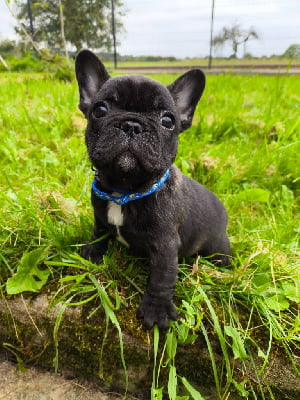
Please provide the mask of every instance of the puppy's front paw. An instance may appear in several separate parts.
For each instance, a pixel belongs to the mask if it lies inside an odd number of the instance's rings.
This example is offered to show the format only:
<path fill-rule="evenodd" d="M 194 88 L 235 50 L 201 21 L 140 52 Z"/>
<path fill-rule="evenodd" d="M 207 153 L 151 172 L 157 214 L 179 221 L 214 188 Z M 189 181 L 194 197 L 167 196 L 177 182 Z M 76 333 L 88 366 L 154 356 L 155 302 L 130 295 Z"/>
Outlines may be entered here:
<path fill-rule="evenodd" d="M 140 306 L 137 312 L 137 318 L 143 319 L 143 325 L 146 330 L 150 330 L 156 323 L 160 330 L 167 330 L 169 324 L 169 320 L 177 320 L 178 314 L 173 304 L 172 295 L 160 296 L 156 296 L 146 291 L 144 295 Z"/>
<path fill-rule="evenodd" d="M 81 248 L 81 257 L 82 257 L 93 262 L 93 263 L 98 265 L 102 263 L 103 258 L 104 250 L 103 252 L 102 246 L 99 245 L 99 243 L 90 244 L 88 243 Z"/>

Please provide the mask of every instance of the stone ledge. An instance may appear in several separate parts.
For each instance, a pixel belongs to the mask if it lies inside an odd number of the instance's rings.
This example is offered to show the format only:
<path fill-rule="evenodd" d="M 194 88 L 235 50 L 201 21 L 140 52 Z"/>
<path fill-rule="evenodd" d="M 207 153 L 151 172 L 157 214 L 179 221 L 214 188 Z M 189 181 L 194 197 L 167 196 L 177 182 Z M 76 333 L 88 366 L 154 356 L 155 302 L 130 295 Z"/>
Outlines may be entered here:
<path fill-rule="evenodd" d="M 105 387 L 124 394 L 125 386 L 125 378 L 120 355 L 118 332 L 112 325 L 109 326 L 108 333 L 103 350 L 103 356 L 100 361 L 100 357 L 105 331 L 105 313 L 100 309 L 92 318 L 88 319 L 89 311 L 84 306 L 68 307 L 64 313 L 58 333 L 59 351 L 59 370 L 69 376 L 88 378 L 102 383 Z M 44 368 L 53 369 L 53 360 L 55 356 L 55 347 L 53 337 L 53 332 L 56 318 L 60 309 L 59 305 L 49 309 L 49 298 L 43 294 L 26 298 L 21 295 L 7 300 L 0 298 L 0 336 L 1 350 L 10 349 L 21 357 L 25 364 L 34 364 Z M 129 378 L 128 393 L 143 399 L 149 398 L 152 378 L 152 343 L 147 335 L 135 320 L 135 310 L 128 308 L 125 316 L 120 318 L 124 344 L 124 352 Z M 178 347 L 176 358 L 177 368 L 181 375 L 186 376 L 191 383 L 196 386 L 207 399 L 217 399 L 214 387 L 214 382 L 210 359 L 204 339 L 200 335 L 196 342 L 192 345 Z M 287 357 L 274 354 L 264 373 L 264 378 L 279 396 L 274 399 L 279 400 L 287 399 L 296 400 L 300 399 L 300 379 L 293 370 Z M 213 343 L 216 360 L 221 362 L 222 358 L 216 339 Z M 255 377 L 249 368 L 249 376 L 255 383 Z M 238 377 L 239 363 L 236 361 L 236 369 Z M 230 399 L 239 399 L 238 395 Z M 162 376 L 162 384 L 166 377 Z"/>

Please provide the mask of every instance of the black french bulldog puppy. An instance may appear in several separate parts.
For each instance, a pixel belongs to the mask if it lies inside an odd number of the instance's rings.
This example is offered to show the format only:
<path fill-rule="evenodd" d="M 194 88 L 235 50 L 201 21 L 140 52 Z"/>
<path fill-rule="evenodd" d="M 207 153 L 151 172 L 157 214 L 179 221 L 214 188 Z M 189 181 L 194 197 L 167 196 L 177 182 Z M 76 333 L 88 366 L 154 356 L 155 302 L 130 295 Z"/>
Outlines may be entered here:
<path fill-rule="evenodd" d="M 194 111 L 205 87 L 205 77 L 201 70 L 197 69 L 185 73 L 167 87 L 146 77 L 140 76 L 123 76 L 111 78 L 100 60 L 91 51 L 83 50 L 76 57 L 76 75 L 79 87 L 80 99 L 79 107 L 87 119 L 86 143 L 90 160 L 96 169 L 95 178 L 92 188 L 92 202 L 94 209 L 94 229 L 91 242 L 83 247 L 82 256 L 98 264 L 102 262 L 102 257 L 106 250 L 108 239 L 92 243 L 108 231 L 112 232 L 134 252 L 148 256 L 150 260 L 150 274 L 147 287 L 136 316 L 142 319 L 145 329 L 151 329 L 155 323 L 162 331 L 168 327 L 169 320 L 177 320 L 177 313 L 172 300 L 177 274 L 178 256 L 190 256 L 198 254 L 209 256 L 214 263 L 221 265 L 229 264 L 230 247 L 226 232 L 227 216 L 223 205 L 213 193 L 198 183 L 184 175 L 173 164 L 177 152 L 178 134 L 191 125 Z"/>

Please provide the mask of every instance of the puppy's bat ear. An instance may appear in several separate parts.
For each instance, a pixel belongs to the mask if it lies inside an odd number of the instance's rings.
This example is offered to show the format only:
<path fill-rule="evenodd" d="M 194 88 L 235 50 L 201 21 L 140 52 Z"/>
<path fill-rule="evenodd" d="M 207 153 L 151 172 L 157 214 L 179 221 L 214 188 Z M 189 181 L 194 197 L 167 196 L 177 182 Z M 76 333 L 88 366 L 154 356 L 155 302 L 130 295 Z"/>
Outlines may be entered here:
<path fill-rule="evenodd" d="M 78 53 L 75 62 L 75 68 L 76 76 L 79 88 L 80 100 L 79 107 L 82 112 L 86 115 L 88 108 L 91 103 L 94 96 L 99 91 L 101 87 L 110 77 L 106 69 L 102 63 L 95 54 L 88 50 L 83 50 Z"/>
<path fill-rule="evenodd" d="M 180 118 L 181 124 L 181 132 L 191 126 L 192 122 L 193 115 L 198 102 L 200 99 L 205 87 L 205 76 L 203 72 L 197 68 L 193 70 L 189 71 L 182 75 L 177 79 L 173 83 L 167 87 L 171 94 L 174 100 L 176 106 L 177 112 Z"/>

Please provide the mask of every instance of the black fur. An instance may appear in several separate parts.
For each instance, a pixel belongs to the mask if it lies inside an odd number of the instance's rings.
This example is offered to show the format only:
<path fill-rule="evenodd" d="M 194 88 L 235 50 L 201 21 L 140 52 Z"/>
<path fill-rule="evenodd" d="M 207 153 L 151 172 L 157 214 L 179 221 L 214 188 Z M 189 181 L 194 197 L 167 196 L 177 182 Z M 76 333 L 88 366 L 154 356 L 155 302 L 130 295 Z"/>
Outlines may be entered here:
<path fill-rule="evenodd" d="M 144 192 L 164 174 L 170 166 L 170 176 L 161 189 L 151 195 L 122 206 L 124 222 L 119 228 L 120 233 L 129 245 L 132 252 L 149 256 L 151 269 L 147 287 L 137 314 L 142 319 L 146 329 L 151 329 L 156 322 L 160 329 L 166 329 L 169 320 L 178 318 L 172 299 L 177 275 L 178 256 L 190 256 L 198 254 L 211 257 L 212 261 L 221 265 L 229 264 L 230 247 L 226 232 L 227 220 L 226 212 L 222 204 L 212 192 L 193 180 L 185 176 L 172 164 L 177 153 L 178 134 L 191 125 L 194 111 L 206 84 L 204 74 L 198 69 L 187 72 L 167 87 L 143 76 L 125 76 L 110 78 L 104 66 L 94 54 L 87 50 L 82 50 L 76 58 L 76 74 L 79 86 L 80 98 L 79 107 L 87 118 L 86 141 L 89 156 L 99 175 L 98 189 L 111 193 L 117 189 L 130 192 Z M 92 201 L 95 221 L 92 241 L 109 231 L 116 233 L 116 227 L 108 222 L 107 212 L 108 203 L 96 197 L 92 191 Z M 82 255 L 96 263 L 101 262 L 107 243 L 102 241 L 84 246 Z"/>

